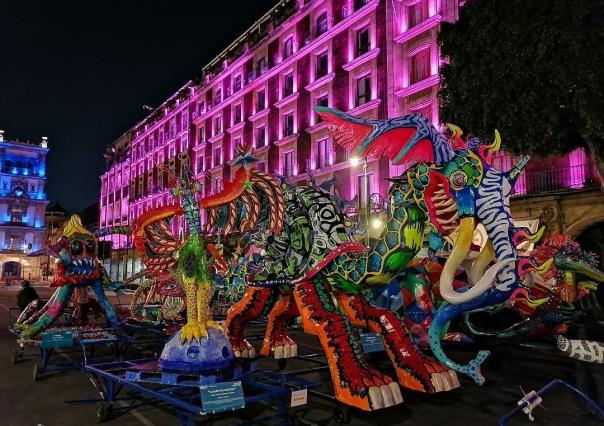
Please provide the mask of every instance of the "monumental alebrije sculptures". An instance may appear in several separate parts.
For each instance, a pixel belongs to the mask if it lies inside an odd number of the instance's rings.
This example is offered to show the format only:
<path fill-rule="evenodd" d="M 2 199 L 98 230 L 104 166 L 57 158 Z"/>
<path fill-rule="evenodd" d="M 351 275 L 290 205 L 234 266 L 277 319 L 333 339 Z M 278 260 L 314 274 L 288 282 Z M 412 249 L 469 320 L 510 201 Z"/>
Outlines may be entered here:
<path fill-rule="evenodd" d="M 79 216 L 73 215 L 66 224 L 61 238 L 54 245 L 50 246 L 50 252 L 59 259 L 55 267 L 55 277 L 51 287 L 58 287 L 44 307 L 37 312 L 32 317 L 25 319 L 22 325 L 21 337 L 25 339 L 31 339 L 49 327 L 55 320 L 61 316 L 75 289 L 90 287 L 93 291 L 110 325 L 117 326 L 118 320 L 112 305 L 108 300 L 104 292 L 104 286 L 110 285 L 110 280 L 104 268 L 97 258 L 97 242 L 93 234 L 83 227 Z"/>

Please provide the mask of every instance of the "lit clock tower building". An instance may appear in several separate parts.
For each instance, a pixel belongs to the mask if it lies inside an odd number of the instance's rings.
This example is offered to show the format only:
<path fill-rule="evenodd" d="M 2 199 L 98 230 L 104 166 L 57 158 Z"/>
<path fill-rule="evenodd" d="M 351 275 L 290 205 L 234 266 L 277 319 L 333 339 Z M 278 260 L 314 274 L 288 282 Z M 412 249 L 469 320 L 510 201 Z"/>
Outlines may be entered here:
<path fill-rule="evenodd" d="M 0 266 L 1 278 L 3 282 L 25 279 L 39 280 L 41 276 L 40 257 L 30 256 L 30 254 L 41 251 L 45 245 L 45 210 L 48 202 L 45 191 L 46 175 L 46 156 L 48 152 L 47 138 L 43 137 L 40 144 L 33 144 L 28 142 L 12 141 L 4 139 L 4 132 L 0 129 Z"/>

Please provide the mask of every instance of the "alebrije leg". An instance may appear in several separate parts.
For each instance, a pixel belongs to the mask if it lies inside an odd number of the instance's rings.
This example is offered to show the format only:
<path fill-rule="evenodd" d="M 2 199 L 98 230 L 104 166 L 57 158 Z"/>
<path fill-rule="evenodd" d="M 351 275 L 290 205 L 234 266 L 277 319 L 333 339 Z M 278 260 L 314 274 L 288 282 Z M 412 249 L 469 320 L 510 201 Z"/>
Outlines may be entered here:
<path fill-rule="evenodd" d="M 110 325 L 114 327 L 118 325 L 119 321 L 112 304 L 109 301 L 104 291 L 102 280 L 97 280 L 90 286 L 94 293 L 97 300 L 101 306 L 105 314 Z"/>
<path fill-rule="evenodd" d="M 402 401 L 398 385 L 390 378 L 379 371 L 370 367 L 365 361 L 358 338 L 350 322 L 334 305 L 331 296 L 331 289 L 324 283 L 316 281 L 297 284 L 294 290 L 294 294 L 301 316 L 306 331 L 314 333 L 319 337 L 328 361 L 336 398 L 342 402 L 366 410 L 373 410 L 387 407 Z"/>
<path fill-rule="evenodd" d="M 287 334 L 287 328 L 288 322 L 300 315 L 299 311 L 292 293 L 288 293 L 280 296 L 271 310 L 268 316 L 268 322 L 263 343 L 260 354 L 264 356 L 274 356 L 275 359 L 288 358 L 297 356 L 297 345 Z"/>
<path fill-rule="evenodd" d="M 230 309 L 227 314 L 226 325 L 226 331 L 232 346 L 234 352 L 237 357 L 255 357 L 255 350 L 251 344 L 245 339 L 245 330 L 249 322 L 258 318 L 268 309 L 272 308 L 273 300 L 274 299 L 273 290 L 269 288 L 253 287 L 248 287 L 244 297 L 232 307 Z"/>
<path fill-rule="evenodd" d="M 340 306 L 348 317 L 354 318 L 354 323 L 381 335 L 386 350 L 396 370 L 399 382 L 403 387 L 422 392 L 436 392 L 450 390 L 460 385 L 454 372 L 447 369 L 434 360 L 426 357 L 416 348 L 407 330 L 398 316 L 390 310 L 373 306 L 360 295 L 347 295 L 340 292 L 337 296 Z"/>
<path fill-rule="evenodd" d="M 55 292 L 56 296 L 52 300 L 46 312 L 32 325 L 28 327 L 20 334 L 23 339 L 31 339 L 41 332 L 48 328 L 63 312 L 72 295 L 74 289 L 74 285 L 69 284 L 61 287 Z"/>

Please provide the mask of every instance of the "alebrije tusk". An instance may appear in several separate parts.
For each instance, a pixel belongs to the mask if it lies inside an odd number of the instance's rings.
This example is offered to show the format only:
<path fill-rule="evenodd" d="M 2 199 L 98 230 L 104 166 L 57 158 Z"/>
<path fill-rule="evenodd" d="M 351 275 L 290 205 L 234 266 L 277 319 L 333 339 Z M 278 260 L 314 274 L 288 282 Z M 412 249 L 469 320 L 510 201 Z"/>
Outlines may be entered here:
<path fill-rule="evenodd" d="M 496 128 L 494 132 L 495 134 L 495 138 L 494 142 L 490 145 L 490 149 L 494 152 L 498 152 L 500 150 L 501 146 L 501 139 L 499 131 Z"/>
<path fill-rule="evenodd" d="M 539 266 L 535 268 L 535 271 L 541 275 L 543 275 L 550 269 L 553 264 L 554 259 L 552 258 L 549 259 Z"/>
<path fill-rule="evenodd" d="M 456 125 L 451 123 L 447 123 L 446 125 L 449 130 L 451 131 L 453 136 L 462 136 L 463 134 L 463 130 L 462 132 L 461 128 Z"/>
<path fill-rule="evenodd" d="M 539 228 L 539 229 L 535 234 L 531 235 L 528 236 L 528 241 L 535 243 L 539 241 L 543 235 L 545 231 L 545 226 L 543 226 Z"/>

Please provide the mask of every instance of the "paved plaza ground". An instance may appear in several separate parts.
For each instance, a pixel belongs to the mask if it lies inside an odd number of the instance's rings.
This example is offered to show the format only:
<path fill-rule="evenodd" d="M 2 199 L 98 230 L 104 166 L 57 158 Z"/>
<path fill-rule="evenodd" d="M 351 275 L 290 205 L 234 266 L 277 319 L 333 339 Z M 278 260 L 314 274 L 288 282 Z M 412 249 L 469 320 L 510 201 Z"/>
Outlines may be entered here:
<path fill-rule="evenodd" d="M 431 395 L 404 394 L 405 404 L 387 409 L 369 413 L 351 409 L 351 424 L 358 425 L 486 425 L 497 424 L 498 418 L 514 407 L 521 394 L 520 386 L 526 391 L 538 388 L 557 377 L 577 384 L 604 404 L 604 366 L 581 364 L 555 355 L 555 352 L 543 353 L 520 348 L 507 348 L 504 354 L 492 358 L 483 369 L 488 381 L 482 388 L 462 378 L 462 388 L 445 394 Z M 15 340 L 7 331 L 7 308 L 14 305 L 16 291 L 0 289 L 0 426 L 82 426 L 96 423 L 96 405 L 66 405 L 65 400 L 94 398 L 98 396 L 87 376 L 79 372 L 44 377 L 34 383 L 32 376 L 34 360 L 28 358 L 14 365 L 10 362 Z M 601 424 L 587 409 L 585 404 L 562 390 L 553 392 L 544 399 L 546 410 L 536 409 L 536 421 L 531 424 L 525 416 L 516 418 L 510 425 L 582 425 L 587 426 Z M 153 404 L 109 419 L 107 425 L 174 425 L 178 423 L 168 407 Z M 308 406 L 292 410 L 293 423 L 303 425 L 323 425 L 334 424 L 332 417 L 333 402 L 310 396 Z M 259 405 L 237 412 L 235 416 L 215 419 L 214 425 L 227 425 L 267 413 L 270 407 Z M 319 351 L 318 341 L 300 333 L 294 333 L 306 352 Z M 330 379 L 326 370 L 306 376 L 323 383 L 323 391 L 330 392 Z M 300 361 L 290 361 L 285 371 L 307 368 L 310 364 Z M 386 360 L 380 355 L 371 359 L 383 369 L 389 368 Z M 266 360 L 260 364 L 267 368 L 276 368 L 276 361 Z M 47 296 L 50 289 L 38 288 L 41 297 Z M 469 353 L 454 353 L 457 358 L 468 357 Z"/>

